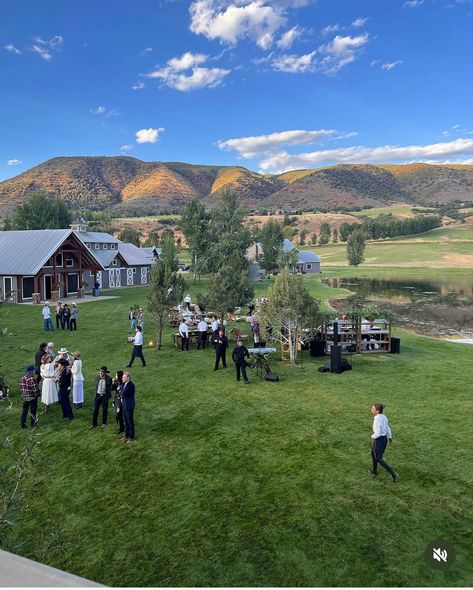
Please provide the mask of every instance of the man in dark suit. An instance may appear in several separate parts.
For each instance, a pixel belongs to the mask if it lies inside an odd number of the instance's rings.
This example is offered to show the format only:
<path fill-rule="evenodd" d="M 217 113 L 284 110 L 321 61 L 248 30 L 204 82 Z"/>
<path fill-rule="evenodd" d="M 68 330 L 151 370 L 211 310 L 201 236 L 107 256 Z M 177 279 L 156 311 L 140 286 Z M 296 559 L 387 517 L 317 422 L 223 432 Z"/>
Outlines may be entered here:
<path fill-rule="evenodd" d="M 215 347 L 216 357 L 214 370 L 218 370 L 220 360 L 222 360 L 222 364 L 224 368 L 227 368 L 226 361 L 226 351 L 228 344 L 228 340 L 224 333 L 223 329 L 221 327 L 218 332 L 218 336 L 213 340 Z"/>
<path fill-rule="evenodd" d="M 131 381 L 131 377 L 128 372 L 124 372 L 122 378 L 123 386 L 121 391 L 122 401 L 122 407 L 124 415 L 125 429 L 125 436 L 123 440 L 127 443 L 135 441 L 134 411 L 135 407 L 135 384 Z"/>
<path fill-rule="evenodd" d="M 246 358 L 249 358 L 249 354 L 248 349 L 244 346 L 242 340 L 237 341 L 237 345 L 234 349 L 232 354 L 232 358 L 235 364 L 237 381 L 240 381 L 240 371 L 243 376 L 245 384 L 249 384 L 250 382 L 247 376 L 246 371 L 247 364 L 246 362 Z"/>
<path fill-rule="evenodd" d="M 99 370 L 99 373 L 94 382 L 95 388 L 94 410 L 93 412 L 92 425 L 88 428 L 91 429 L 96 428 L 98 423 L 98 415 L 100 407 L 102 407 L 102 429 L 106 428 L 108 416 L 108 404 L 111 397 L 112 380 L 108 373 L 110 372 L 106 366 L 102 366 Z"/>
<path fill-rule="evenodd" d="M 64 420 L 65 419 L 73 420 L 74 416 L 69 398 L 72 378 L 68 360 L 64 358 L 60 358 L 57 362 L 58 368 L 57 378 L 58 390 L 58 397 L 62 410 Z"/>

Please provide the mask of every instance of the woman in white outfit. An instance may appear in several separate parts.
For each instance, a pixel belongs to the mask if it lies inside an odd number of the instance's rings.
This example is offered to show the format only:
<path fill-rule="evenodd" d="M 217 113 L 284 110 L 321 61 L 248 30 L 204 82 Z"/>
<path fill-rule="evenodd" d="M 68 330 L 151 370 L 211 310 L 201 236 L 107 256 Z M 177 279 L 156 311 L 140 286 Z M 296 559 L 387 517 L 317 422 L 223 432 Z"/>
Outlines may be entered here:
<path fill-rule="evenodd" d="M 83 383 L 84 379 L 82 373 L 82 365 L 81 356 L 80 352 L 77 351 L 72 353 L 73 360 L 72 369 L 73 386 L 72 387 L 72 399 L 74 407 L 82 407 L 84 400 L 83 387 Z"/>
<path fill-rule="evenodd" d="M 53 361 L 53 357 L 50 355 L 46 355 L 42 358 L 43 362 L 40 368 L 40 373 L 43 380 L 41 398 L 42 403 L 46 405 L 45 410 L 46 412 L 51 404 L 58 402 L 58 396 L 55 375 L 55 365 Z"/>

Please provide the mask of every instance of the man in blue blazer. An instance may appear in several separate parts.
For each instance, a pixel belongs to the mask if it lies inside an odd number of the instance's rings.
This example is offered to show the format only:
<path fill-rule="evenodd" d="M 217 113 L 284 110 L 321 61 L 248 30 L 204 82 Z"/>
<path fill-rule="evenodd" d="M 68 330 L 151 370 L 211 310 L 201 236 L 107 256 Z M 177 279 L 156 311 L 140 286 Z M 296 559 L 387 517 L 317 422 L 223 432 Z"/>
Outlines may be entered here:
<path fill-rule="evenodd" d="M 135 384 L 131 381 L 131 377 L 128 372 L 124 372 L 122 378 L 123 386 L 121 394 L 123 399 L 122 404 L 123 414 L 125 426 L 125 436 L 123 440 L 127 443 L 131 442 L 135 440 L 135 433 L 134 420 L 133 416 L 135 407 Z"/>

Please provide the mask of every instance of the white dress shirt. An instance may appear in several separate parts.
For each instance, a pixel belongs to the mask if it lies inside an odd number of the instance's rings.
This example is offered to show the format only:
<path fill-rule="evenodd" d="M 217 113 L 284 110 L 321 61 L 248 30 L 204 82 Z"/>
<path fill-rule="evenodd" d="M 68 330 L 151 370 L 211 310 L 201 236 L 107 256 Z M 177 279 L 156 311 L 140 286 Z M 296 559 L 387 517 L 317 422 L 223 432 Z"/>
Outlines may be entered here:
<path fill-rule="evenodd" d="M 198 331 L 201 332 L 207 332 L 208 327 L 206 322 L 204 320 L 200 320 L 198 324 Z"/>
<path fill-rule="evenodd" d="M 182 322 L 179 327 L 179 331 L 181 335 L 181 337 L 184 336 L 187 338 L 188 336 L 188 327 L 186 323 L 184 322 Z"/>
<path fill-rule="evenodd" d="M 212 330 L 213 332 L 218 331 L 219 325 L 218 320 L 216 319 L 212 321 Z"/>
<path fill-rule="evenodd" d="M 44 306 L 42 310 L 42 314 L 44 319 L 50 319 L 51 317 L 51 312 L 49 307 L 48 306 Z"/>
<path fill-rule="evenodd" d="M 382 436 L 387 436 L 388 439 L 392 438 L 392 434 L 391 430 L 389 426 L 387 417 L 383 414 L 378 414 L 374 417 L 373 424 L 373 433 L 372 438 L 376 439 Z"/>
<path fill-rule="evenodd" d="M 143 335 L 141 331 L 137 331 L 135 336 L 134 339 L 134 345 L 138 346 L 143 344 Z"/>

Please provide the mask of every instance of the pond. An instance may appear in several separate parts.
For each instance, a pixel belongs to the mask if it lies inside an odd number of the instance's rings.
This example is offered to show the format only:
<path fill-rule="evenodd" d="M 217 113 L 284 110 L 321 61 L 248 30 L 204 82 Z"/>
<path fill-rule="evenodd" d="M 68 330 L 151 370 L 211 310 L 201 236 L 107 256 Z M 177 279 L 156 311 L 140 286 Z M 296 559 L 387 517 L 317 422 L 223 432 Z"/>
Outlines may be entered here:
<path fill-rule="evenodd" d="M 323 282 L 332 287 L 344 288 L 356 293 L 352 297 L 330 301 L 334 308 L 341 310 L 355 300 L 368 303 L 376 303 L 395 312 L 400 326 L 415 330 L 417 332 L 439 337 L 460 338 L 467 341 L 473 338 L 473 273 L 453 277 L 440 275 L 435 277 L 418 275 L 414 278 L 410 276 L 383 277 L 383 276 L 356 278 L 323 278 Z"/>

